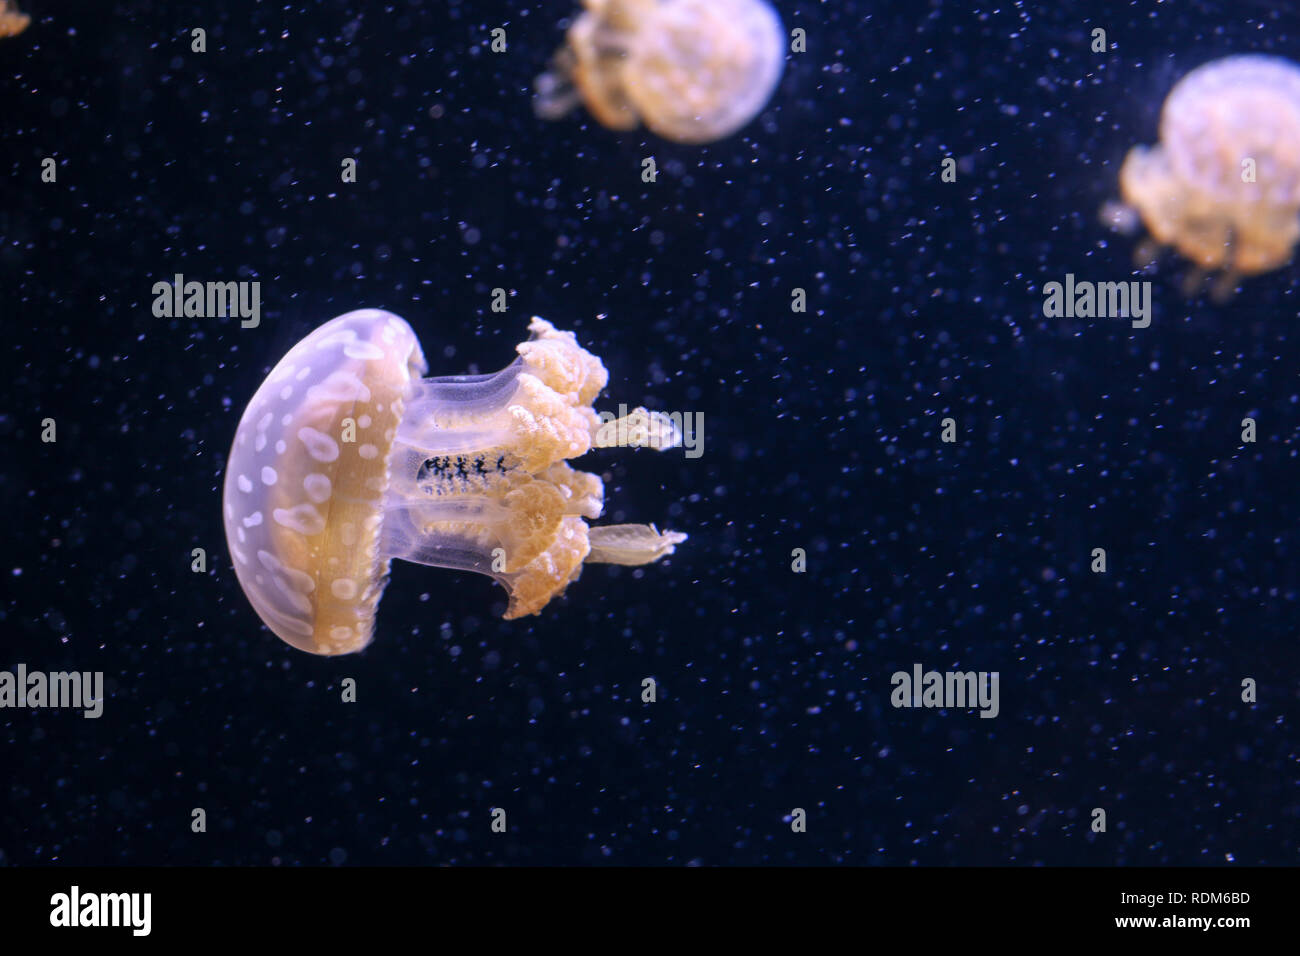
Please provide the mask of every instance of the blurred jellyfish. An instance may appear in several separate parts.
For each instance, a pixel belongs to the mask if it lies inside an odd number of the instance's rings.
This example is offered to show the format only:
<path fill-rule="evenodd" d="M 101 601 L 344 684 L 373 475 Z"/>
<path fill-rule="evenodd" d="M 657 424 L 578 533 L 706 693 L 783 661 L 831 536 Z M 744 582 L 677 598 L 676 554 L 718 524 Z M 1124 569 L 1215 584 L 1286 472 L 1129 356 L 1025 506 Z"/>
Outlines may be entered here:
<path fill-rule="evenodd" d="M 0 0 L 0 38 L 18 35 L 26 29 L 30 22 L 30 16 L 19 11 L 16 6 L 12 6 L 5 0 Z"/>
<path fill-rule="evenodd" d="M 223 499 L 226 538 L 238 579 L 251 604 L 272 632 L 299 649 L 327 656 L 358 651 L 371 641 L 376 611 L 392 559 L 490 574 L 510 594 L 506 619 L 535 614 L 579 576 L 584 561 L 639 565 L 670 555 L 686 535 L 645 525 L 587 526 L 603 509 L 602 480 L 565 463 L 594 447 L 623 443 L 664 449 L 682 440 L 670 419 L 639 409 L 622 419 L 602 421 L 591 405 L 609 377 L 600 360 L 579 345 L 574 336 L 535 316 L 515 361 L 495 374 L 422 378 L 427 366 L 412 327 L 392 313 L 370 308 L 345 314 L 317 328 L 287 353 L 257 391 L 241 418 L 227 463 Z"/>
<path fill-rule="evenodd" d="M 1269 271 L 1287 263 L 1300 236 L 1300 67 L 1282 58 L 1246 54 L 1217 60 L 1193 70 L 1177 83 L 1162 106 L 1159 144 L 1151 148 L 1135 147 L 1128 153 L 1119 175 L 1124 206 L 1109 204 L 1102 213 L 1117 229 L 1135 228 L 1138 215 L 1157 244 L 1171 246 L 1203 270 L 1221 270 L 1219 292 L 1234 285 L 1238 277 Z M 1152 259 L 1150 251 L 1139 249 L 1139 259 Z"/>
<path fill-rule="evenodd" d="M 640 121 L 659 136 L 682 143 L 699 144 L 724 138 L 750 122 L 771 97 L 784 68 L 785 36 L 777 13 L 763 0 L 583 0 L 586 7 L 568 30 L 566 43 L 556 55 L 548 72 L 537 78 L 534 106 L 538 116 L 550 120 L 564 115 L 581 101 L 600 123 L 614 130 L 632 129 Z"/>

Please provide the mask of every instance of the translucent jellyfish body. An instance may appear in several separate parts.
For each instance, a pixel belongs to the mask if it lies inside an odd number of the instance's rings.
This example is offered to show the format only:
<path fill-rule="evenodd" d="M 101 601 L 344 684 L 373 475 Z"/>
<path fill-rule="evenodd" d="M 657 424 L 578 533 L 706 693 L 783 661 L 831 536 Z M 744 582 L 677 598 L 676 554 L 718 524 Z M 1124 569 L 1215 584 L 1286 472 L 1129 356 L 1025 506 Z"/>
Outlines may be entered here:
<path fill-rule="evenodd" d="M 539 116 L 550 119 L 564 115 L 581 100 L 598 121 L 611 129 L 632 129 L 640 121 L 658 135 L 677 142 L 696 144 L 720 140 L 746 125 L 766 104 L 784 71 L 785 37 L 778 16 L 764 0 L 584 0 L 585 9 L 568 29 L 566 45 L 558 52 L 549 71 L 538 78 L 534 106 Z"/>
<path fill-rule="evenodd" d="M 411 326 L 391 312 L 369 309 L 347 313 L 317 328 L 287 353 L 255 394 L 241 419 L 228 460 L 223 499 L 226 538 L 239 582 L 258 615 L 273 632 L 296 648 L 326 656 L 357 651 L 369 644 L 392 558 L 492 575 L 509 592 L 508 619 L 537 613 L 579 575 L 584 561 L 643 565 L 670 553 L 687 536 L 644 525 L 587 526 L 603 508 L 603 482 L 565 463 L 595 446 L 619 443 L 669 448 L 682 438 L 667 418 L 638 409 L 624 419 L 603 422 L 591 406 L 609 378 L 600 360 L 543 319 L 533 318 L 515 362 L 495 374 L 423 378 L 426 362 Z"/>
<path fill-rule="evenodd" d="M 1226 270 L 1226 279 L 1269 271 L 1288 262 L 1300 233 L 1300 68 L 1285 59 L 1245 54 L 1217 60 L 1193 70 L 1177 83 L 1162 106 L 1159 145 L 1131 149 L 1122 166 L 1120 180 L 1123 201 L 1136 211 L 1156 242 L 1173 247 L 1204 270 Z"/>

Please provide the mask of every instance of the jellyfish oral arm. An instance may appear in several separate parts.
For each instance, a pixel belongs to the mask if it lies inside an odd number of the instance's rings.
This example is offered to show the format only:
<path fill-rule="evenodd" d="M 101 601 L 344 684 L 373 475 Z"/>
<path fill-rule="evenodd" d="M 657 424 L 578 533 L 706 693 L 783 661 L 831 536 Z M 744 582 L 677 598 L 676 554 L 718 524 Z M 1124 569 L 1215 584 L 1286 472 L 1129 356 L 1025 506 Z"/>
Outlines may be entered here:
<path fill-rule="evenodd" d="M 676 545 L 686 540 L 687 534 L 679 532 L 659 532 L 655 525 L 635 524 L 595 526 L 589 529 L 589 541 L 591 550 L 586 559 L 586 563 L 605 563 L 632 566 L 652 563 L 667 555 L 674 553 Z"/>
<path fill-rule="evenodd" d="M 534 318 L 530 326 L 533 337 L 519 347 L 520 358 L 496 374 L 425 379 L 412 384 L 389 458 L 389 483 L 385 498 L 381 557 L 489 574 L 511 594 L 507 619 L 536 613 L 580 574 L 582 563 L 647 564 L 670 554 L 686 535 L 643 525 L 588 527 L 584 519 L 597 519 L 603 511 L 603 485 L 598 477 L 571 468 L 566 461 L 597 447 L 648 447 L 662 450 L 680 445 L 682 436 L 670 416 L 640 408 L 620 417 L 596 414 L 591 405 L 609 377 L 599 360 L 545 320 Z"/>
<path fill-rule="evenodd" d="M 601 448 L 614 447 L 647 447 L 661 451 L 680 446 L 683 439 L 682 432 L 670 416 L 661 412 L 651 412 L 643 407 L 638 407 L 628 414 L 603 423 L 593 437 L 593 446 Z"/>
<path fill-rule="evenodd" d="M 583 519 L 599 518 L 604 506 L 604 489 L 598 477 L 574 469 L 564 462 L 597 447 L 648 447 L 663 450 L 681 444 L 681 433 L 669 416 L 640 407 L 621 417 L 597 415 L 590 405 L 609 378 L 604 366 L 568 332 L 560 332 L 542 318 L 532 320 L 533 338 L 519 347 L 520 358 L 496 374 L 428 379 L 413 384 L 391 453 L 382 548 L 383 557 L 489 574 L 512 594 L 507 618 L 534 614 L 579 575 L 583 562 L 634 565 L 660 560 L 687 536 L 648 525 L 619 525 L 589 528 Z"/>

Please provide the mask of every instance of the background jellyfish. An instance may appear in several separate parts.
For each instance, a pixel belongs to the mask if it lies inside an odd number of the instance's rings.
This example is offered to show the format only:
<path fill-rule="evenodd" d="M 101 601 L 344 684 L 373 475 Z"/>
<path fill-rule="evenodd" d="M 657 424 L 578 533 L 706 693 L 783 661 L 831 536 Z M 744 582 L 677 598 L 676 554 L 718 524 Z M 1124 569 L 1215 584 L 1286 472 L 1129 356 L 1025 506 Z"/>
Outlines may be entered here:
<path fill-rule="evenodd" d="M 496 374 L 421 379 L 426 363 L 411 326 L 392 313 L 370 309 L 345 314 L 324 324 L 298 343 L 274 368 L 244 412 L 228 459 L 223 498 L 227 542 L 242 589 L 266 625 L 286 642 L 305 651 L 329 655 L 357 651 L 371 641 L 375 614 L 392 558 L 490 574 L 510 592 L 506 619 L 537 613 L 579 575 L 584 561 L 640 565 L 670 554 L 686 535 L 643 525 L 587 526 L 603 509 L 603 485 L 597 476 L 572 469 L 566 461 L 614 438 L 661 449 L 679 444 L 681 436 L 667 418 L 638 409 L 624 419 L 603 423 L 591 405 L 609 378 L 600 360 L 577 344 L 574 335 L 535 317 L 515 362 Z"/>
<path fill-rule="evenodd" d="M 1162 107 L 1159 144 L 1151 148 L 1135 147 L 1127 154 L 1119 177 L 1125 207 L 1109 207 L 1105 213 L 1119 227 L 1132 220 L 1135 209 L 1156 243 L 1172 246 L 1203 270 L 1224 270 L 1219 289 L 1232 286 L 1238 276 L 1265 272 L 1289 262 L 1300 231 L 1300 68 L 1281 58 L 1249 55 L 1224 58 L 1197 68 L 1177 83 Z M 1247 170 L 1253 160 L 1253 182 Z"/>
<path fill-rule="evenodd" d="M 12 5 L 5 0 L 0 0 L 0 38 L 18 35 L 26 29 L 30 22 L 30 16 L 17 9 L 16 5 Z"/>
<path fill-rule="evenodd" d="M 536 114 L 549 120 L 564 115 L 581 100 L 601 124 L 616 130 L 633 129 L 639 121 L 664 138 L 694 145 L 721 139 L 746 125 L 768 101 L 784 69 L 785 36 L 778 16 L 764 0 L 585 0 L 586 11 L 578 16 L 568 31 L 566 44 L 556 55 L 549 71 L 537 79 Z"/>

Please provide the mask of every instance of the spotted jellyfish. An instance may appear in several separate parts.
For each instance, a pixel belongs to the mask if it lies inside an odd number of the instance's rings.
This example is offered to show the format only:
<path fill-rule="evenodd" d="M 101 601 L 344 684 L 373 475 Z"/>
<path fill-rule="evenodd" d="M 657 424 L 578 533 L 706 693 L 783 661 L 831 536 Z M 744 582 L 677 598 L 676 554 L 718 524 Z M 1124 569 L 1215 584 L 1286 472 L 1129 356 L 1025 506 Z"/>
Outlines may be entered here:
<path fill-rule="evenodd" d="M 20 11 L 16 6 L 12 6 L 5 0 L 0 0 L 0 38 L 18 35 L 26 29 L 30 22 L 30 16 Z"/>
<path fill-rule="evenodd" d="M 584 0 L 585 11 L 576 17 L 548 71 L 537 79 L 534 109 L 544 119 L 560 118 L 581 102 L 602 125 L 615 130 L 633 129 L 641 122 L 658 135 L 684 144 L 701 144 L 723 139 L 748 124 L 769 100 L 783 72 L 786 40 L 779 17 L 765 0 Z"/>
<path fill-rule="evenodd" d="M 1190 72 L 1175 85 L 1162 106 L 1158 145 L 1131 149 L 1119 173 L 1123 204 L 1107 204 L 1102 216 L 1120 231 L 1135 231 L 1139 216 L 1156 246 L 1171 246 L 1205 272 L 1221 270 L 1215 296 L 1223 299 L 1240 277 L 1271 271 L 1289 262 L 1300 233 L 1300 67 L 1282 58 L 1259 55 L 1238 55 L 1215 60 Z M 1155 256 L 1150 242 L 1138 250 L 1139 264 L 1149 263 Z"/>
<path fill-rule="evenodd" d="M 276 365 L 242 414 L 227 463 L 223 500 L 226 537 L 236 575 L 250 603 L 269 629 L 295 648 L 324 656 L 357 652 L 373 640 L 376 613 L 393 559 L 489 574 L 508 591 L 507 620 L 537 614 L 579 576 L 583 563 L 647 564 L 670 554 L 687 535 L 642 524 L 588 526 L 603 510 L 603 485 L 598 476 L 573 469 L 567 462 L 594 447 L 628 445 L 665 449 L 679 444 L 682 436 L 669 416 L 639 408 L 623 418 L 596 414 L 592 404 L 609 379 L 604 365 L 569 333 L 536 316 L 514 362 L 497 373 L 423 378 L 428 367 L 413 329 L 400 317 L 379 309 L 363 309 L 337 317 L 308 334 Z"/>

